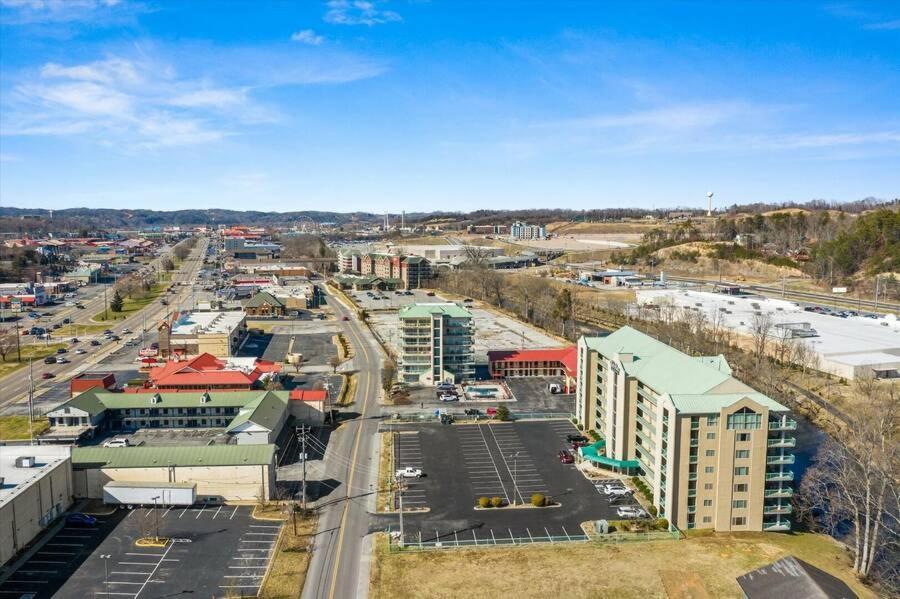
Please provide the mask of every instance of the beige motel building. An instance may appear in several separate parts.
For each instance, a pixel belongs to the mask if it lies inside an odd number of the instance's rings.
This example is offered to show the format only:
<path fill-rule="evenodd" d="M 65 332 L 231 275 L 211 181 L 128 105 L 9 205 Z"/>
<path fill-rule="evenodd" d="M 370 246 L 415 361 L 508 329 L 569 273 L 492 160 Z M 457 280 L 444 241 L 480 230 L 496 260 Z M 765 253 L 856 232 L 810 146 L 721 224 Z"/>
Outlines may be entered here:
<path fill-rule="evenodd" d="M 602 440 L 581 450 L 582 456 L 601 468 L 641 478 L 653 492 L 653 503 L 660 514 L 681 529 L 703 528 L 721 531 L 786 531 L 791 529 L 791 504 L 796 422 L 786 407 L 734 378 L 730 367 L 723 356 L 689 356 L 635 329 L 624 327 L 605 337 L 582 337 L 577 344 L 576 420 L 584 429 L 598 432 Z"/>

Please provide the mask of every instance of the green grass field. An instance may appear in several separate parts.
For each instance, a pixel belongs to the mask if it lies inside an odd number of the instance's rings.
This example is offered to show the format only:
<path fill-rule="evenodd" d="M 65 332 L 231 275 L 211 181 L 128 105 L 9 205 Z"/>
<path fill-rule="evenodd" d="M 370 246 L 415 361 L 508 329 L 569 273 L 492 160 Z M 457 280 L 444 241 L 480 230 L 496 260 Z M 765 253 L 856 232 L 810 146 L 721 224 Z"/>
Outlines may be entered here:
<path fill-rule="evenodd" d="M 126 319 L 152 303 L 158 300 L 170 284 L 166 282 L 154 284 L 146 296 L 139 298 L 125 298 L 121 312 L 114 312 L 110 309 L 107 311 L 102 310 L 96 314 L 91 319 L 92 323 L 106 324 Z"/>
<path fill-rule="evenodd" d="M 30 359 L 37 362 L 50 355 L 56 354 L 56 349 L 68 347 L 66 343 L 53 343 L 46 345 L 40 342 L 33 345 L 31 337 L 27 336 L 22 339 L 21 356 L 22 358 L 21 362 L 16 361 L 18 355 L 14 347 L 7 355 L 6 359 L 0 362 L 0 379 L 21 368 L 27 367 Z"/>
<path fill-rule="evenodd" d="M 29 439 L 29 426 L 28 417 L 23 415 L 16 415 L 12 416 L 0 416 L 0 440 L 24 440 Z M 47 418 L 36 418 L 33 424 L 33 431 L 35 438 L 50 428 Z"/>

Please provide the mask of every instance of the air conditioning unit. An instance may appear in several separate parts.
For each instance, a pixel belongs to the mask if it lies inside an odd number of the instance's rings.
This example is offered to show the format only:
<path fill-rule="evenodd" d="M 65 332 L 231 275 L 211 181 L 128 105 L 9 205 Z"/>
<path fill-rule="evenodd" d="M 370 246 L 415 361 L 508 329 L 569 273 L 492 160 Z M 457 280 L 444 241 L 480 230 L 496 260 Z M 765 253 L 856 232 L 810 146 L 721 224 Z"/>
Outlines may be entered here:
<path fill-rule="evenodd" d="M 15 467 L 20 468 L 32 468 L 35 466 L 36 460 L 34 456 L 20 456 L 15 459 Z"/>

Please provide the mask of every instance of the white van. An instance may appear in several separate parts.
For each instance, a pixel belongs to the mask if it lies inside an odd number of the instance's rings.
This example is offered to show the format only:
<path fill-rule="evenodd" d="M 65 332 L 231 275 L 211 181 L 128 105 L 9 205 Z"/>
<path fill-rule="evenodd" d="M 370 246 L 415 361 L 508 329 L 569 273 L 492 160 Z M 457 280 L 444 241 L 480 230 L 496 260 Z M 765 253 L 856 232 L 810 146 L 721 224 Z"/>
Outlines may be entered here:
<path fill-rule="evenodd" d="M 129 443 L 127 438 L 115 438 L 105 442 L 102 447 L 109 448 L 128 447 Z"/>

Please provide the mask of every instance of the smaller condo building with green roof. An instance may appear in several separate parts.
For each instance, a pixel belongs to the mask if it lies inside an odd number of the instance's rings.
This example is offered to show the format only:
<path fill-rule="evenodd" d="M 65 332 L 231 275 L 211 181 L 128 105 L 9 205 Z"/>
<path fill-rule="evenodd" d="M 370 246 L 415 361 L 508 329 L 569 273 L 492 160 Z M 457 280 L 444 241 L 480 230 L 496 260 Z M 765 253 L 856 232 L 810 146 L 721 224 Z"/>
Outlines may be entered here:
<path fill-rule="evenodd" d="M 406 306 L 398 312 L 401 325 L 399 377 L 402 382 L 415 384 L 436 385 L 442 382 L 460 382 L 474 377 L 475 369 L 473 346 L 474 331 L 472 313 L 455 303 L 417 303 Z"/>
<path fill-rule="evenodd" d="M 790 531 L 791 504 L 796 423 L 786 407 L 735 378 L 724 356 L 689 356 L 627 325 L 605 337 L 581 337 L 577 346 L 576 421 L 586 430 L 594 430 L 603 440 L 581 450 L 582 457 L 598 467 L 641 478 L 653 492 L 653 503 L 660 515 L 682 529 L 707 528 L 722 531 Z"/>

